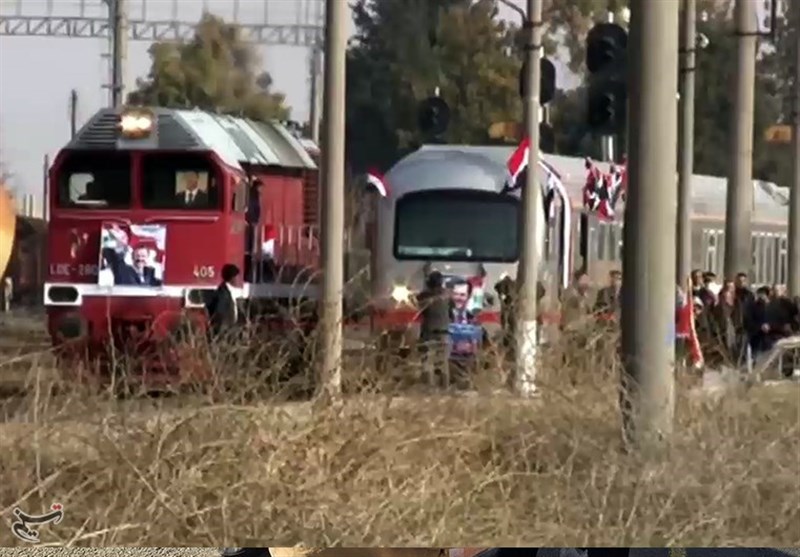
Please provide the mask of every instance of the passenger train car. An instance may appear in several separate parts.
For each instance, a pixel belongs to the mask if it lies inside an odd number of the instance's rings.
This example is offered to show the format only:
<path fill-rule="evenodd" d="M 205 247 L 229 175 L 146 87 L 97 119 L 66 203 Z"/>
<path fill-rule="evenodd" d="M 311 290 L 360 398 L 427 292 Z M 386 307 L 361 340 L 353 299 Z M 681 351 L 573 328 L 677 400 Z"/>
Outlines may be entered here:
<path fill-rule="evenodd" d="M 414 335 L 416 310 L 410 301 L 414 292 L 422 288 L 426 272 L 436 268 L 447 274 L 470 276 L 484 274 L 487 292 L 505 272 L 515 277 L 520 246 L 520 205 L 518 197 L 498 195 L 507 177 L 506 162 L 515 148 L 503 146 L 437 146 L 424 146 L 399 161 L 385 176 L 392 194 L 378 201 L 372 262 L 373 296 L 376 304 L 372 322 L 373 330 Z M 562 261 L 569 260 L 570 269 L 586 268 L 595 284 L 603 286 L 610 270 L 621 269 L 622 245 L 622 221 L 607 222 L 585 213 L 582 204 L 587 172 L 584 159 L 546 154 L 543 159 L 558 171 L 571 199 L 572 229 L 568 245 L 561 241 L 559 221 L 553 218 L 546 227 L 541 211 L 536 241 L 542 255 L 539 276 L 547 290 L 547 307 L 555 307 L 565 275 Z M 752 280 L 758 283 L 779 283 L 787 280 L 787 250 L 788 196 L 772 183 L 754 181 L 753 261 Z M 693 241 L 692 266 L 722 274 L 724 235 L 726 179 L 695 174 L 692 180 L 692 229 Z M 482 312 L 484 321 L 497 324 L 497 303 Z M 562 258 L 563 250 L 571 250 L 571 257 Z M 557 313 L 543 317 L 557 319 Z M 540 180 L 546 179 L 540 169 Z"/>

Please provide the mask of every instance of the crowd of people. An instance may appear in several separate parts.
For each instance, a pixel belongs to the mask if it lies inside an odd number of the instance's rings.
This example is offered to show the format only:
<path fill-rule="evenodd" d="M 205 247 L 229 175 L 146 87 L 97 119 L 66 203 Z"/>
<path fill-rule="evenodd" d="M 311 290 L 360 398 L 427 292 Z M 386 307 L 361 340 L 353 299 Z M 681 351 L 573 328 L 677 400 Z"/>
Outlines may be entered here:
<path fill-rule="evenodd" d="M 741 272 L 733 279 L 718 283 L 715 273 L 694 270 L 691 275 L 691 302 L 694 315 L 693 326 L 686 336 L 696 337 L 704 366 L 717 367 L 724 364 L 742 367 L 770 351 L 778 340 L 800 333 L 800 298 L 790 298 L 784 285 L 762 286 L 754 289 L 749 283 L 747 274 Z M 617 271 L 611 271 L 609 285 L 600 289 L 595 297 L 591 296 L 591 284 L 585 271 L 576 273 L 573 286 L 563 295 L 561 331 L 577 342 L 583 335 L 587 322 L 613 323 L 618 320 L 621 307 L 622 275 Z M 686 291 L 678 286 L 677 311 L 681 308 Z"/>
<path fill-rule="evenodd" d="M 713 365 L 728 362 L 741 366 L 770 351 L 778 340 L 800 333 L 800 298 L 790 298 L 784 285 L 762 286 L 754 289 L 749 283 L 747 274 L 741 272 L 732 280 L 726 280 L 719 285 L 715 273 L 694 270 L 691 277 L 692 296 L 697 334 L 708 364 Z"/>

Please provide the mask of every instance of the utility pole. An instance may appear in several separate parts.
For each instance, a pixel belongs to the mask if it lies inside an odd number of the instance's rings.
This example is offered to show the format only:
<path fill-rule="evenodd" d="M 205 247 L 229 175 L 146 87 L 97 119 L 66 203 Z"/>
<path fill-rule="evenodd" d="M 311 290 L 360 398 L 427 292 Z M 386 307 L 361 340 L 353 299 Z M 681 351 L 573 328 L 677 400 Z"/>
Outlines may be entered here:
<path fill-rule="evenodd" d="M 541 74 L 540 60 L 542 52 L 541 37 L 542 33 L 541 22 L 542 7 L 541 0 L 527 0 L 527 17 L 523 26 L 525 33 L 525 62 L 528 72 L 528 83 L 524 96 L 525 135 L 529 138 L 529 155 L 526 182 L 522 192 L 522 236 L 518 275 L 518 308 L 516 332 L 516 368 L 514 378 L 514 389 L 517 394 L 526 397 L 535 395 L 537 338 L 537 278 L 539 263 L 538 245 L 536 240 L 537 220 L 543 216 L 539 214 L 541 191 L 538 180 L 539 136 L 540 105 L 539 101 Z"/>
<path fill-rule="evenodd" d="M 126 57 L 127 45 L 127 0 L 109 0 L 109 6 L 112 22 L 112 60 L 111 103 L 113 107 L 118 108 L 124 103 L 124 79 L 125 73 L 124 66 Z"/>
<path fill-rule="evenodd" d="M 751 224 L 753 209 L 753 192 L 752 169 L 756 54 L 757 40 L 757 27 L 755 3 L 750 0 L 736 0 L 735 13 L 738 45 L 730 168 L 727 189 L 725 242 L 725 270 L 726 278 L 733 278 L 737 273 L 750 271 L 752 265 Z"/>
<path fill-rule="evenodd" d="M 691 229 L 692 197 L 691 184 L 693 172 L 695 90 L 696 19 L 696 0 L 683 0 L 683 8 L 681 20 L 680 108 L 679 135 L 679 175 L 677 204 L 677 239 L 676 284 L 684 286 L 691 271 Z"/>
<path fill-rule="evenodd" d="M 69 113 L 70 123 L 70 138 L 74 138 L 76 134 L 77 128 L 77 114 L 78 94 L 76 89 L 72 89 L 70 95 Z"/>
<path fill-rule="evenodd" d="M 671 433 L 674 405 L 675 255 L 677 136 L 678 19 L 679 2 L 631 0 L 631 13 L 628 85 L 630 109 L 630 155 L 628 164 L 629 182 L 625 213 L 622 305 L 623 396 L 621 400 L 625 440 L 639 446 L 657 444 Z"/>
<path fill-rule="evenodd" d="M 789 213 L 788 264 L 788 288 L 791 296 L 800 296 L 800 8 L 795 7 L 795 45 L 796 49 L 795 60 L 794 104 L 792 144 L 793 148 L 793 181 L 790 192 Z"/>
<path fill-rule="evenodd" d="M 321 257 L 323 280 L 322 305 L 322 339 L 318 386 L 319 399 L 325 402 L 333 402 L 341 396 L 342 319 L 343 315 L 342 296 L 344 281 L 343 259 L 344 231 L 344 188 L 345 152 L 344 148 L 345 130 L 345 62 L 347 35 L 348 4 L 340 0 L 326 0 L 324 96 L 324 128 L 321 147 L 322 169 L 322 250 Z"/>
<path fill-rule="evenodd" d="M 309 120 L 311 140 L 318 145 L 319 143 L 320 125 L 319 80 L 321 76 L 321 60 L 323 53 L 321 45 L 316 45 L 312 46 L 310 64 L 310 76 L 311 80 L 310 95 Z"/>

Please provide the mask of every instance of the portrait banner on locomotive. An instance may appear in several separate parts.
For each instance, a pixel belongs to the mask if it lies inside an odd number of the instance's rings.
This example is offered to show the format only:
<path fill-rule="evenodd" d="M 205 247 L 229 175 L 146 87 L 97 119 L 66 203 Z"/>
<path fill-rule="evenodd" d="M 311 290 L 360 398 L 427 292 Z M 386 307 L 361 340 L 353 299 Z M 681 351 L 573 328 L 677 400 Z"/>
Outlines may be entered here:
<path fill-rule="evenodd" d="M 121 225 L 115 222 L 102 222 L 98 284 L 103 287 L 122 286 L 158 287 L 163 286 L 166 256 L 166 225 L 160 224 Z"/>

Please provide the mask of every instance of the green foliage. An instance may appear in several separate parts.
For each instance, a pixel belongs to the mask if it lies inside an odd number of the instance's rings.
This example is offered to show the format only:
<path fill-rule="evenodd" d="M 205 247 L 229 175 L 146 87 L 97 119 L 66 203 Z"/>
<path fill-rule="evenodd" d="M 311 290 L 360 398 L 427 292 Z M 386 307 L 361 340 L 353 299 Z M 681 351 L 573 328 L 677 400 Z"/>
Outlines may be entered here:
<path fill-rule="evenodd" d="M 226 113 L 238 114 L 259 120 L 288 118 L 289 110 L 284 104 L 285 96 L 272 90 L 272 80 L 268 73 L 259 73 L 261 62 L 253 44 L 243 41 L 238 25 L 225 23 L 222 19 L 206 13 L 196 27 L 194 39 L 186 43 L 156 42 L 149 48 L 152 64 L 147 78 L 138 80 L 137 89 L 129 97 L 128 102 L 177 108 L 198 108 Z"/>
<path fill-rule="evenodd" d="M 348 152 L 350 162 L 357 171 L 373 164 L 388 166 L 404 152 L 428 140 L 421 136 L 417 126 L 417 103 L 433 94 L 437 87 L 451 109 L 451 124 L 442 140 L 448 143 L 487 143 L 487 128 L 494 122 L 519 120 L 521 113 L 518 86 L 519 59 L 513 52 L 514 31 L 497 18 L 495 1 L 443 0 L 435 4 L 426 0 L 358 0 L 353 8 L 357 32 L 356 43 L 348 52 L 347 100 Z"/>

